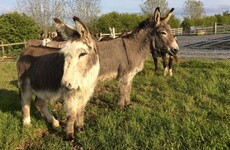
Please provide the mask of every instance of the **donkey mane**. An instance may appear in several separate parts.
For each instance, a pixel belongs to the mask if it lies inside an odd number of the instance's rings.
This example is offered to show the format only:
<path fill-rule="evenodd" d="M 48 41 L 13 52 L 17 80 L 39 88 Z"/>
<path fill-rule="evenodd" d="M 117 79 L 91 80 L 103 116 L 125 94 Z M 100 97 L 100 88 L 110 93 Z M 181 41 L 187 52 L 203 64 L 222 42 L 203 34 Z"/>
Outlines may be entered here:
<path fill-rule="evenodd" d="M 150 17 L 146 19 L 139 23 L 135 29 L 134 30 L 134 31 L 129 34 L 128 34 L 124 36 L 121 37 L 125 38 L 132 37 L 142 29 L 143 29 L 151 25 L 155 25 L 152 23 L 154 22 L 150 20 Z"/>

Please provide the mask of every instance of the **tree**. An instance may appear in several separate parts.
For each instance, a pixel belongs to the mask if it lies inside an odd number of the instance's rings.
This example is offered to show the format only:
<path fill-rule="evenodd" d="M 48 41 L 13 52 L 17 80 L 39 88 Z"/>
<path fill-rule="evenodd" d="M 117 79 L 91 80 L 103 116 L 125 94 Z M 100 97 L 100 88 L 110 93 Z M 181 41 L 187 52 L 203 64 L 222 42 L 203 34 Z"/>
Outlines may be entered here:
<path fill-rule="evenodd" d="M 45 36 L 47 36 L 47 32 L 49 31 L 53 24 L 53 18 L 57 17 L 61 19 L 63 19 L 67 16 L 66 11 L 66 1 L 60 0 L 16 0 L 16 3 L 15 10 L 26 14 L 34 19 L 42 30 L 44 31 Z"/>
<path fill-rule="evenodd" d="M 230 16 L 230 12 L 228 11 L 224 11 L 223 14 L 223 16 Z"/>
<path fill-rule="evenodd" d="M 25 14 L 20 14 L 17 12 L 11 12 L 13 13 L 5 14 L 1 15 L 0 18 L 0 41 L 2 41 L 6 43 L 21 42 L 24 40 L 26 40 L 34 38 L 39 38 L 40 29 L 34 20 L 30 17 Z"/>
<path fill-rule="evenodd" d="M 175 15 L 172 15 L 168 23 L 171 27 L 172 28 L 179 28 L 180 26 L 180 18 L 179 20 L 176 16 L 175 18 Z"/>
<path fill-rule="evenodd" d="M 192 26 L 191 19 L 190 19 L 186 17 L 184 17 L 184 19 L 181 24 L 181 26 L 184 30 L 188 30 L 188 32 L 191 26 Z"/>
<path fill-rule="evenodd" d="M 100 4 L 101 0 L 68 0 L 68 7 L 70 8 L 69 10 L 70 12 L 68 13 L 72 16 L 77 15 L 86 25 L 91 26 L 92 23 L 98 19 L 98 15 L 99 15 L 101 11 Z"/>
<path fill-rule="evenodd" d="M 141 5 L 140 6 L 141 10 L 144 15 L 151 15 L 153 14 L 155 9 L 157 8 L 155 7 L 160 7 L 160 9 L 163 14 L 167 12 L 169 10 L 168 6 L 168 2 L 165 0 L 147 0 Z"/>
<path fill-rule="evenodd" d="M 204 15 L 205 17 L 205 10 L 203 4 L 203 2 L 194 0 L 186 0 L 184 4 L 184 13 L 185 17 L 189 18 L 190 19 L 198 19 L 203 17 Z"/>
<path fill-rule="evenodd" d="M 139 23 L 146 18 L 142 15 L 134 14 L 125 13 L 111 12 L 112 13 L 105 14 L 100 17 L 94 24 L 93 26 L 94 31 L 98 32 L 107 33 L 109 32 L 109 27 L 115 27 L 117 33 L 122 31 L 120 30 L 127 29 L 130 31 L 131 31 L 136 28 Z"/>
<path fill-rule="evenodd" d="M 0 41 L 6 43 L 12 43 L 21 42 L 25 40 L 31 39 L 35 39 L 39 38 L 39 34 L 41 31 L 36 22 L 30 17 L 25 14 L 20 14 L 17 12 L 12 12 L 12 13 L 0 15 Z M 5 47 L 5 48 L 9 55 L 9 51 L 13 49 L 12 47 Z M 14 50 L 22 47 L 19 46 L 14 46 Z"/>
<path fill-rule="evenodd" d="M 209 26 L 213 26 L 215 22 L 219 21 L 218 20 L 217 16 L 206 16 L 206 17 L 194 19 L 190 19 L 185 17 L 182 23 L 181 22 L 181 26 L 186 30 L 189 30 L 191 26 L 207 26 L 205 27 Z"/>

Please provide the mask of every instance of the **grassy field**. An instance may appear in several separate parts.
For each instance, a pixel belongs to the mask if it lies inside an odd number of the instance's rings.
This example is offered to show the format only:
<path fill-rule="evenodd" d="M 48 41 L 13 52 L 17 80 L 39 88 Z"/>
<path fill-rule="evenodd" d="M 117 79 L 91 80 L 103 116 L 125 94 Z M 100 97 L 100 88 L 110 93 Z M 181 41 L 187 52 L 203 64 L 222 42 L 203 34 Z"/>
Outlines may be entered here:
<path fill-rule="evenodd" d="M 52 107 L 53 112 L 62 123 L 62 128 L 59 130 L 54 130 L 40 115 L 32 102 L 32 126 L 28 128 L 23 128 L 20 104 L 18 98 L 16 69 L 15 62 L 8 62 L 0 63 L 0 149 L 4 150 L 35 149 L 54 150 L 74 149 L 143 149 L 230 149 L 230 60 L 186 60 L 174 65 L 174 77 L 163 77 L 163 71 L 162 66 L 159 71 L 161 75 L 154 75 L 152 61 L 147 61 L 145 65 L 145 69 L 135 77 L 131 97 L 133 104 L 133 108 L 124 110 L 120 110 L 116 104 L 118 100 L 118 93 L 117 82 L 101 83 L 97 86 L 94 96 L 90 101 L 86 109 L 85 126 L 84 131 L 75 133 L 75 141 L 71 142 L 65 141 L 65 128 L 66 118 L 65 113 L 60 102 Z"/>

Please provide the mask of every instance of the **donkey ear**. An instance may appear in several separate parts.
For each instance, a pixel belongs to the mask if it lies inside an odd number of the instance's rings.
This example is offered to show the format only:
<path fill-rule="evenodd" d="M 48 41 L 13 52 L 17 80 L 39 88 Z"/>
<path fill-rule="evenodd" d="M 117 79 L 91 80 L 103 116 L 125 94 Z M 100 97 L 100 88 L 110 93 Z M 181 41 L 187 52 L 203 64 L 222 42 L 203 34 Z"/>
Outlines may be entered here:
<path fill-rule="evenodd" d="M 161 20 L 160 13 L 160 9 L 161 8 L 157 7 L 154 12 L 153 21 L 155 22 L 156 26 L 159 26 Z"/>
<path fill-rule="evenodd" d="M 161 20 L 167 23 L 171 17 L 172 15 L 173 10 L 174 12 L 174 8 L 172 8 L 165 17 L 161 18 Z"/>
<path fill-rule="evenodd" d="M 68 40 L 71 35 L 73 35 L 74 31 L 75 33 L 76 31 L 73 27 L 69 26 L 59 19 L 57 18 L 52 19 L 54 20 L 57 32 L 60 33 L 60 34 L 64 40 Z"/>
<path fill-rule="evenodd" d="M 84 24 L 78 17 L 74 16 L 73 19 L 75 23 L 76 27 L 76 31 L 78 32 L 81 37 L 85 37 L 88 36 L 89 32 L 88 28 L 87 28 Z"/>

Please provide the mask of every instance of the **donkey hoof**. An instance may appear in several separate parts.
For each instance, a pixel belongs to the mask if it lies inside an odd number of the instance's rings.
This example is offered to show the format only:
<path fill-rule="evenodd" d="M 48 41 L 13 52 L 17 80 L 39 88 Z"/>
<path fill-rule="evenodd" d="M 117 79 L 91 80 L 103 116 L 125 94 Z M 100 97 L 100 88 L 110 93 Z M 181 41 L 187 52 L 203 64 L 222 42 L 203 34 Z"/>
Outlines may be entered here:
<path fill-rule="evenodd" d="M 27 127 L 31 126 L 31 120 L 27 118 L 23 119 L 23 126 L 27 126 Z"/>
<path fill-rule="evenodd" d="M 84 131 L 84 127 L 82 126 L 77 126 L 77 131 L 80 132 Z"/>
<path fill-rule="evenodd" d="M 60 121 L 57 120 L 53 121 L 53 127 L 55 128 L 59 128 L 60 126 L 59 122 Z"/>
<path fill-rule="evenodd" d="M 130 102 L 129 104 L 126 104 L 126 108 L 129 109 L 129 108 L 133 108 L 133 106 Z"/>
<path fill-rule="evenodd" d="M 72 133 L 67 133 L 66 136 L 66 140 L 71 141 L 74 139 L 74 134 Z"/>
<path fill-rule="evenodd" d="M 122 102 L 118 102 L 118 104 L 117 104 L 120 109 L 124 109 L 125 108 L 125 104 Z"/>
<path fill-rule="evenodd" d="M 173 69 L 169 69 L 169 76 L 172 76 L 173 75 L 172 70 Z"/>
<path fill-rule="evenodd" d="M 169 69 L 166 67 L 164 70 L 164 76 L 167 76 L 169 73 Z"/>
<path fill-rule="evenodd" d="M 118 105 L 119 109 L 124 110 L 125 108 L 125 106 L 123 105 Z"/>

